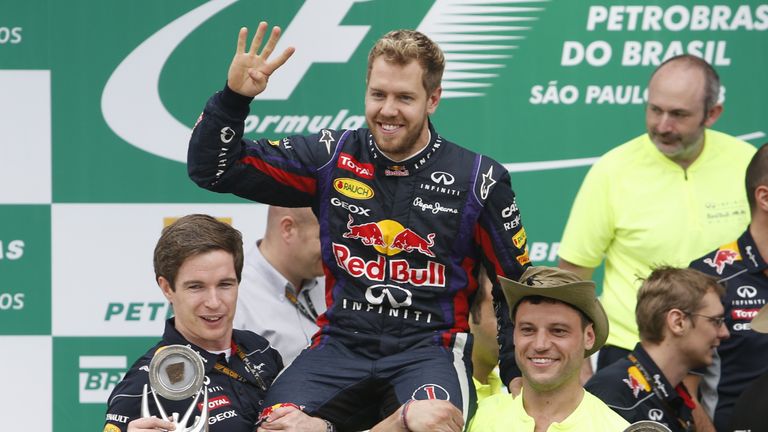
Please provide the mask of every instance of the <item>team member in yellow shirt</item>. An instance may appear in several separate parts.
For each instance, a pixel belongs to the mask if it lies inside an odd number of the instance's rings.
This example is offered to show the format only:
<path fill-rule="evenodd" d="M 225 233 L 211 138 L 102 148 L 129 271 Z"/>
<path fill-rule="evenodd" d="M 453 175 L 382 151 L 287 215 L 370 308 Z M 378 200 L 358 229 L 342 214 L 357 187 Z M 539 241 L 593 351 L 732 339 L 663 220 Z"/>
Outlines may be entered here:
<path fill-rule="evenodd" d="M 522 373 L 522 393 L 516 398 L 509 394 L 498 394 L 481 401 L 469 428 L 470 432 L 514 431 L 518 432 L 561 431 L 623 431 L 629 424 L 597 398 L 584 390 L 578 379 L 584 359 L 603 346 L 608 334 L 608 323 L 605 312 L 596 297 L 594 282 L 581 280 L 576 274 L 556 268 L 532 267 L 525 271 L 519 282 L 499 278 L 510 310 L 510 317 L 514 324 L 515 359 Z"/>
<path fill-rule="evenodd" d="M 749 223 L 749 211 L 742 176 L 755 150 L 754 145 L 709 129 L 720 117 L 724 107 L 717 101 L 721 83 L 714 69 L 702 59 L 687 54 L 672 58 L 658 67 L 650 79 L 646 112 L 646 133 L 608 152 L 590 169 L 576 197 L 560 245 L 560 267 L 575 272 L 584 279 L 590 279 L 595 268 L 606 260 L 602 298 L 611 326 L 611 333 L 598 358 L 598 369 L 626 356 L 639 340 L 634 314 L 639 279 L 649 275 L 652 267 L 662 264 L 677 267 L 686 267 L 690 261 L 737 237 Z"/>

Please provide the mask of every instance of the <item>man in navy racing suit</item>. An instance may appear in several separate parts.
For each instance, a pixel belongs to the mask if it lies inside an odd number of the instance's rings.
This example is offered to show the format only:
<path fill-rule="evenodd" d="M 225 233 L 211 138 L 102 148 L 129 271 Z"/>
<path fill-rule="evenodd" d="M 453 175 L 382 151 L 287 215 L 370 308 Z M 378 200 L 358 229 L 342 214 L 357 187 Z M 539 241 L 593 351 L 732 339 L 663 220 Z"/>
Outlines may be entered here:
<path fill-rule="evenodd" d="M 227 86 L 211 98 L 194 129 L 189 148 L 188 171 L 195 183 L 212 191 L 233 193 L 254 201 L 283 206 L 310 206 L 318 217 L 326 282 L 328 311 L 318 319 L 319 330 L 312 343 L 274 383 L 267 396 L 266 405 L 288 401 L 303 407 L 308 413 L 331 420 L 342 430 L 368 427 L 411 399 L 446 399 L 462 410 L 465 422 L 474 409 L 468 311 L 476 291 L 479 271 L 485 269 L 494 283 L 493 292 L 500 326 L 501 370 L 505 384 L 517 375 L 505 301 L 495 276 L 500 275 L 517 280 L 529 263 L 525 234 L 507 170 L 498 162 L 455 145 L 439 135 L 429 120 L 440 100 L 444 55 L 436 44 L 419 32 L 403 30 L 391 32 L 379 39 L 369 55 L 365 108 L 368 127 L 355 130 L 321 130 L 315 135 L 253 141 L 242 137 L 251 99 L 265 90 L 268 77 L 292 55 L 291 47 L 270 61 L 280 30 L 275 27 L 262 51 L 258 51 L 267 29 L 261 22 L 250 47 L 246 49 L 247 28 L 240 29 L 237 51 L 229 70 Z"/>

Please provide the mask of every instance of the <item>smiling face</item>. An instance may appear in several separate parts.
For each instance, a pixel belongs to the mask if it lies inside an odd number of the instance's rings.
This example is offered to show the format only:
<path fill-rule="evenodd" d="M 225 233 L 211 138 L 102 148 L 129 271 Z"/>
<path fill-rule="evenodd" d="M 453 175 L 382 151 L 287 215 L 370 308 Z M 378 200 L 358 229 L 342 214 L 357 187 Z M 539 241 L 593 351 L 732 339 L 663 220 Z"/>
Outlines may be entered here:
<path fill-rule="evenodd" d="M 688 316 L 688 330 L 679 341 L 680 348 L 692 369 L 712 365 L 714 353 L 721 341 L 729 337 L 729 333 L 725 325 L 719 325 L 709 318 L 723 317 L 724 308 L 719 297 L 713 290 L 709 290 L 703 297 L 698 310 Z"/>
<path fill-rule="evenodd" d="M 232 336 L 232 325 L 237 299 L 238 285 L 233 258 L 231 254 L 220 249 L 188 257 L 179 268 L 173 289 L 170 282 L 160 275 L 158 282 L 165 296 L 173 306 L 175 317 L 175 326 L 181 335 L 190 342 L 208 351 L 220 351 L 229 348 Z"/>
<path fill-rule="evenodd" d="M 553 391 L 569 384 L 578 383 L 585 352 L 594 345 L 595 336 L 591 323 L 582 330 L 582 318 L 578 311 L 566 304 L 559 302 L 552 303 L 546 302 L 534 304 L 524 299 L 519 305 L 515 314 L 514 337 L 516 362 L 522 373 L 525 383 L 534 390 L 541 393 Z"/>
<path fill-rule="evenodd" d="M 401 161 L 410 156 L 428 143 L 429 136 L 428 125 L 428 116 L 434 112 L 439 102 L 441 91 L 440 86 L 428 95 L 422 81 L 423 69 L 415 60 L 403 65 L 387 62 L 383 57 L 377 57 L 372 63 L 367 85 L 365 101 L 366 120 L 379 149 L 393 161 Z"/>

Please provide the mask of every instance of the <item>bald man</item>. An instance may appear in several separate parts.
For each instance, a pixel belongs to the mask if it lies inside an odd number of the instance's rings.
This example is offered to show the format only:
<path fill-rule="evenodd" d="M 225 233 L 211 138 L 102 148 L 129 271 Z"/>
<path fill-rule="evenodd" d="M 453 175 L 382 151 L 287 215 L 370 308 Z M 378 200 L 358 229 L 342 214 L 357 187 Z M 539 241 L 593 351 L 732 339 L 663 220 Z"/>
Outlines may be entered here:
<path fill-rule="evenodd" d="M 286 366 L 308 345 L 313 334 L 317 331 L 316 318 L 326 310 L 324 295 L 324 281 L 321 260 L 318 222 L 310 208 L 289 208 L 270 206 L 265 234 L 246 255 L 234 324 L 234 328 L 251 330 L 266 338 L 280 353 Z"/>

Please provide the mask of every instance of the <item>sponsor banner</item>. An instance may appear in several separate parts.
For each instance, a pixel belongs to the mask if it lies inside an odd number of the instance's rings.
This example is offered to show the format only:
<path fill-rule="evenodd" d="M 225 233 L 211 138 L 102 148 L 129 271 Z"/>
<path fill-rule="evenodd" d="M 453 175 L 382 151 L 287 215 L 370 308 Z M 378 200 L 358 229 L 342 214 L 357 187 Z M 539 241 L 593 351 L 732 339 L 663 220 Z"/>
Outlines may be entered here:
<path fill-rule="evenodd" d="M 53 334 L 57 336 L 149 336 L 162 334 L 164 320 L 173 313 L 156 283 L 152 264 L 153 250 L 163 227 L 176 218 L 193 213 L 205 213 L 229 222 L 243 233 L 245 249 L 262 236 L 266 222 L 266 206 L 258 204 L 230 205 L 104 205 L 54 204 L 52 210 L 52 264 Z"/>
<path fill-rule="evenodd" d="M 49 335 L 51 330 L 50 216 L 50 208 L 46 205 L 0 205 L 0 335 Z"/>
<path fill-rule="evenodd" d="M 3 390 L 0 394 L 0 405 L 2 414 L 2 429 L 10 431 L 21 431 L 25 430 L 46 431 L 52 430 L 52 367 L 51 363 L 52 355 L 52 341 L 50 336 L 0 336 L 0 345 L 3 353 L 0 357 L 0 369 L 5 371 L 3 379 Z M 85 430 L 72 428 L 72 430 Z"/>
<path fill-rule="evenodd" d="M 104 424 L 108 397 L 133 363 L 161 338 L 161 331 L 152 337 L 111 337 L 107 338 L 55 337 L 53 341 L 53 377 L 47 381 L 53 383 L 53 414 L 54 432 L 72 432 L 86 430 L 102 431 Z"/>
<path fill-rule="evenodd" d="M 0 132 L 0 186 L 0 204 L 48 204 L 51 200 L 51 87 L 50 71 L 42 70 L 35 71 L 23 70 L 0 70 Z M 4 28 L 0 26 L 0 57 L 5 57 L 7 47 L 2 46 Z"/>

